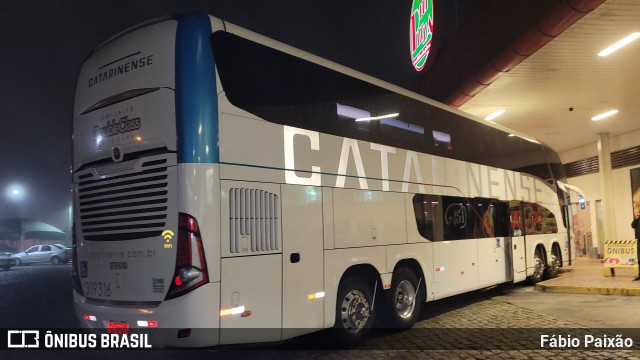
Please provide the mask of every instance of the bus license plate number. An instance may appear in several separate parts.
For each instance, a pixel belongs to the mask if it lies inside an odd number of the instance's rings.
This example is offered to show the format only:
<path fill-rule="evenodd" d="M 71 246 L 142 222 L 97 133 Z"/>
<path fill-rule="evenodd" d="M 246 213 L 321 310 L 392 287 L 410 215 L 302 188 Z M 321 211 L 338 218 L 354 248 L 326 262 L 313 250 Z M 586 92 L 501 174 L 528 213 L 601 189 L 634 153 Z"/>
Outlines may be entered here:
<path fill-rule="evenodd" d="M 110 282 L 104 282 L 87 281 L 85 284 L 86 296 L 111 297 L 111 289 Z"/>

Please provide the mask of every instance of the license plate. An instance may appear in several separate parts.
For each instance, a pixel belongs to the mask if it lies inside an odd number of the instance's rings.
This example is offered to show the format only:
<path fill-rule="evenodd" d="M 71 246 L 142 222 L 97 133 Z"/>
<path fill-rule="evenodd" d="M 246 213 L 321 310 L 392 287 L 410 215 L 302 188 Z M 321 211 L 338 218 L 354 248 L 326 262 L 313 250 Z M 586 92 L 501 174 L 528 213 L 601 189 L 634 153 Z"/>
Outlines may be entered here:
<path fill-rule="evenodd" d="M 129 334 L 129 331 L 130 327 L 128 323 L 122 322 L 117 322 L 109 321 L 107 325 L 107 329 L 109 334 L 115 334 L 124 335 Z"/>

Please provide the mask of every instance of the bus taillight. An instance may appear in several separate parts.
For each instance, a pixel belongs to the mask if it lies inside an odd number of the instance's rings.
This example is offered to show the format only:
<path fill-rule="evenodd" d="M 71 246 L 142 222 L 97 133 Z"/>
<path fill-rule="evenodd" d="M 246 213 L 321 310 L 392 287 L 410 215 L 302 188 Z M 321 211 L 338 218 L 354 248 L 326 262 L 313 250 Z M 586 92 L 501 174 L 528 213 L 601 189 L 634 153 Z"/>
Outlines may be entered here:
<path fill-rule="evenodd" d="M 179 217 L 179 225 L 176 264 L 173 280 L 169 289 L 166 299 L 171 299 L 185 294 L 208 282 L 207 267 L 199 227 L 196 219 L 189 215 L 180 212 Z"/>

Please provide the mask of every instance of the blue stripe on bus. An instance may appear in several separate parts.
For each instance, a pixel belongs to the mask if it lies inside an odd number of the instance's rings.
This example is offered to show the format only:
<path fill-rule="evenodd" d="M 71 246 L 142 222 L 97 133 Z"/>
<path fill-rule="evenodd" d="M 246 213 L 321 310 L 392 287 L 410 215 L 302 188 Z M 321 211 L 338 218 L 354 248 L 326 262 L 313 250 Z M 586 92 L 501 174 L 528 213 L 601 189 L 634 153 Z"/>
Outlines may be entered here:
<path fill-rule="evenodd" d="M 215 63 L 209 40 L 212 30 L 208 14 L 185 14 L 178 18 L 175 59 L 176 92 L 176 107 L 178 162 L 183 163 L 219 163 L 218 136 L 218 115 L 217 92 L 215 72 Z"/>

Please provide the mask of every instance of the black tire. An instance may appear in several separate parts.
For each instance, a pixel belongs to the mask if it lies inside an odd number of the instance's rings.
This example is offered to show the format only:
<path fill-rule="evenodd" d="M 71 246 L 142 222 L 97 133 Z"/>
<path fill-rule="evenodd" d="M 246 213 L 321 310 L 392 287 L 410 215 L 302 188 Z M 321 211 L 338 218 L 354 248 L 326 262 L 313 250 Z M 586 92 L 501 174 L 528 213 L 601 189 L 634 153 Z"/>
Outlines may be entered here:
<path fill-rule="evenodd" d="M 55 256 L 54 255 L 51 259 L 51 263 L 54 265 L 57 265 L 61 263 L 59 262 L 61 262 L 59 257 Z"/>
<path fill-rule="evenodd" d="M 394 329 L 407 329 L 412 327 L 416 322 L 420 313 L 422 298 L 418 288 L 418 278 L 412 270 L 403 266 L 395 271 L 392 278 L 391 288 L 385 291 L 384 299 L 381 306 L 376 306 L 376 310 L 380 316 L 381 323 L 385 328 Z"/>
<path fill-rule="evenodd" d="M 549 265 L 545 267 L 545 271 L 544 276 L 546 279 L 550 279 L 555 278 L 558 276 L 559 270 L 562 264 L 561 256 L 558 252 L 557 247 L 553 247 L 550 264 Z"/>
<path fill-rule="evenodd" d="M 339 286 L 336 304 L 336 313 L 333 334 L 336 341 L 343 346 L 353 346 L 363 341 L 367 336 L 371 328 L 374 321 L 374 313 L 371 308 L 373 303 L 373 298 L 371 289 L 365 280 L 358 277 L 349 277 L 342 280 Z"/>
<path fill-rule="evenodd" d="M 530 284 L 534 285 L 543 280 L 546 267 L 544 260 L 544 254 L 543 256 L 542 251 L 539 247 L 534 254 L 534 273 L 527 278 Z"/>

